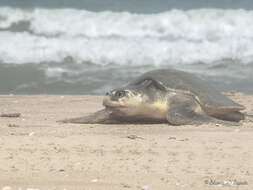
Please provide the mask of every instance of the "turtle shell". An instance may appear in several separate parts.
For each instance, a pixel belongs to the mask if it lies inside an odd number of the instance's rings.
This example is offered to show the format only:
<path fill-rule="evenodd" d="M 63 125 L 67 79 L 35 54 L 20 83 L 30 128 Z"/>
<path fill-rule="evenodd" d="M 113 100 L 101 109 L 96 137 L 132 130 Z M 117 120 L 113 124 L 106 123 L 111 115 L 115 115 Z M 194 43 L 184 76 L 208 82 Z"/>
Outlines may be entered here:
<path fill-rule="evenodd" d="M 223 114 L 231 112 L 239 111 L 245 109 L 243 106 L 233 101 L 202 79 L 192 74 L 182 71 L 171 69 L 161 69 L 159 70 L 155 70 L 147 72 L 142 75 L 135 80 L 129 83 L 129 85 L 137 85 L 145 80 L 151 80 L 155 81 L 166 89 L 176 91 L 174 92 L 180 91 L 184 91 L 184 92 L 193 94 L 196 99 L 200 104 L 203 110 L 210 115 L 216 115 Z"/>

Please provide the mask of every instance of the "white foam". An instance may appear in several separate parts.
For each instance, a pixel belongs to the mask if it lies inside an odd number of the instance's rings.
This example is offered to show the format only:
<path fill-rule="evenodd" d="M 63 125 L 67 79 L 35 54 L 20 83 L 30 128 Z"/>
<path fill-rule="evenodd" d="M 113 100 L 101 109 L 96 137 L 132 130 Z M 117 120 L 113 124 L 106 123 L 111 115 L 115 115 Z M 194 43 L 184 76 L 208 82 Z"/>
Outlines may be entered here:
<path fill-rule="evenodd" d="M 253 11 L 239 10 L 226 10 L 206 9 L 186 11 L 174 10 L 157 14 L 143 15 L 124 12 L 120 13 L 108 12 L 89 12 L 84 10 L 66 9 L 44 9 L 24 10 L 5 7 L 0 9 L 0 27 L 6 31 L 0 31 L 0 61 L 7 63 L 17 63 L 15 64 L 49 62 L 53 61 L 57 62 L 61 62 L 67 57 L 72 57 L 75 63 L 90 62 L 103 65 L 111 63 L 124 65 L 129 64 L 139 65 L 148 64 L 153 64 L 157 65 L 168 64 L 192 63 L 197 62 L 212 63 L 218 60 L 227 59 L 235 59 L 245 63 L 253 62 Z M 7 30 L 12 25 L 22 21 L 26 21 L 30 22 L 30 29 L 26 32 L 12 32 Z"/>
<path fill-rule="evenodd" d="M 12 24 L 17 23 L 21 21 L 31 21 L 33 13 L 27 10 L 26 11 L 24 10 L 14 8 L 4 7 L 0 7 L 0 28 L 4 29 L 10 27 Z"/>

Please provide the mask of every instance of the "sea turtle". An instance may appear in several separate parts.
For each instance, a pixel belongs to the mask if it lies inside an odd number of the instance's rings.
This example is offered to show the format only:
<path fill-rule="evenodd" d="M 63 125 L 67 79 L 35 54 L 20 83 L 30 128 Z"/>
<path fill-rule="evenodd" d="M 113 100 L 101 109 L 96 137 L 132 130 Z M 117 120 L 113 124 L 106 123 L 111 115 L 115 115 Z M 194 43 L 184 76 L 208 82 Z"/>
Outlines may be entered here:
<path fill-rule="evenodd" d="M 107 93 L 107 94 L 103 101 L 104 109 L 84 117 L 63 120 L 63 122 L 76 123 L 144 123 L 159 123 L 166 122 L 172 125 L 197 124 L 208 122 L 214 122 L 218 123 L 223 122 L 238 122 L 244 119 L 244 114 L 239 111 L 244 109 L 244 107 L 236 103 L 221 93 L 201 79 L 189 73 L 182 71 L 171 69 L 162 69 L 158 70 L 154 70 L 143 74 L 123 87 L 115 89 Z"/>

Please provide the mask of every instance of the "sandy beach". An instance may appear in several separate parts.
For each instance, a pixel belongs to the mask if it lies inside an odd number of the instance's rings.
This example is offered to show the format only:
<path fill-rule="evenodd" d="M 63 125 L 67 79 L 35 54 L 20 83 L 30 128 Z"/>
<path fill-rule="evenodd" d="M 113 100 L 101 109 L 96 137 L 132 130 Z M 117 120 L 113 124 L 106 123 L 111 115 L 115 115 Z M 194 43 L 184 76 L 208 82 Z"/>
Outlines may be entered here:
<path fill-rule="evenodd" d="M 208 189 L 253 189 L 253 120 L 249 118 L 242 122 L 240 126 L 226 126 L 211 124 L 205 124 L 198 126 L 170 126 L 166 124 L 148 125 L 97 125 L 63 124 L 55 122 L 58 120 L 86 115 L 102 108 L 101 103 L 102 97 L 94 96 L 44 96 L 0 96 L 0 113 L 21 113 L 20 117 L 16 118 L 0 117 L 0 190 L 23 189 L 35 189 L 40 190 L 53 189 L 66 190 L 70 189 L 95 190 L 122 190 L 126 189 L 137 190 L 154 190 L 181 189 L 194 190 L 199 189 L 203 190 Z M 253 114 L 253 96 L 230 92 L 229 96 L 246 107 L 245 113 Z"/>

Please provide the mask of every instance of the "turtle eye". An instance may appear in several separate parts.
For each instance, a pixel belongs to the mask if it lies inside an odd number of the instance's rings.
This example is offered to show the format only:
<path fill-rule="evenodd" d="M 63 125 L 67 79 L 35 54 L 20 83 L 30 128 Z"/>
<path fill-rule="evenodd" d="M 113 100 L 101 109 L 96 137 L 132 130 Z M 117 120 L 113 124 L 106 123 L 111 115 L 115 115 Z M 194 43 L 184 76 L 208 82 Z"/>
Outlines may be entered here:
<path fill-rule="evenodd" d="M 126 92 L 124 91 L 117 91 L 115 94 L 115 95 L 117 98 L 121 98 L 125 96 L 126 94 Z"/>

